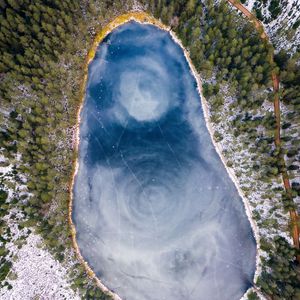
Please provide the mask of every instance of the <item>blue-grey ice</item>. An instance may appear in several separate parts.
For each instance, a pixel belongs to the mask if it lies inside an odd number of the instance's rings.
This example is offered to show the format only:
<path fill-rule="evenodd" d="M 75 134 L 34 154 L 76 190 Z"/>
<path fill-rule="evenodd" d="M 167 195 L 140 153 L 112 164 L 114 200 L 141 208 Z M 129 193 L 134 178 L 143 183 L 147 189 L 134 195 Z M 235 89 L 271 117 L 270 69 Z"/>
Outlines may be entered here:
<path fill-rule="evenodd" d="M 197 85 L 182 50 L 172 39 L 169 33 L 152 26 L 130 22 L 113 31 L 99 46 L 95 57 L 89 67 L 86 97 L 81 115 L 79 157 L 79 167 L 74 187 L 74 203 L 73 218 L 77 231 L 77 239 L 82 255 L 105 285 L 126 300 L 238 300 L 252 284 L 255 267 L 256 246 L 251 227 L 246 215 L 242 200 L 216 152 L 205 124 L 200 98 L 197 92 Z"/>

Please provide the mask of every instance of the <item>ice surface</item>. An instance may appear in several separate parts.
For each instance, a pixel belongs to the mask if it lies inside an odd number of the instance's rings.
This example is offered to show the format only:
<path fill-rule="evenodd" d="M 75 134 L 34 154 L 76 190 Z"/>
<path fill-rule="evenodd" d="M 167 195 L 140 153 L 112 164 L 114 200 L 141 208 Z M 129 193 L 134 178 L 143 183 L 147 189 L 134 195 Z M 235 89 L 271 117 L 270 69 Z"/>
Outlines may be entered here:
<path fill-rule="evenodd" d="M 77 230 L 77 237 L 82 254 L 103 282 L 124 299 L 133 300 L 189 300 L 239 299 L 252 283 L 255 267 L 255 241 L 240 198 L 213 146 L 205 124 L 199 96 L 196 89 L 196 82 L 190 71 L 181 49 L 171 38 L 169 34 L 153 26 L 130 22 L 111 33 L 99 47 L 95 58 L 90 64 L 86 98 L 81 117 L 79 167 L 74 189 L 74 206 L 73 217 Z"/>

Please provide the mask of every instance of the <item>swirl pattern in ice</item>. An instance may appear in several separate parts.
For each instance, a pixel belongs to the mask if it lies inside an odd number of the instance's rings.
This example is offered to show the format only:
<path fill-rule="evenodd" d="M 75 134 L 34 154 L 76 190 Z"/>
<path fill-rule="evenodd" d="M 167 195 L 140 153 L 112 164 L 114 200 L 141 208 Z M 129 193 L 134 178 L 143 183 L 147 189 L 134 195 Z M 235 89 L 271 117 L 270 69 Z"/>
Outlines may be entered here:
<path fill-rule="evenodd" d="M 96 56 L 89 66 L 88 82 L 85 101 L 81 116 L 79 159 L 79 168 L 74 187 L 74 204 L 73 217 L 77 230 L 77 238 L 82 254 L 105 285 L 118 293 L 123 299 L 134 300 L 212 300 L 216 299 L 231 300 L 239 299 L 251 284 L 255 267 L 255 241 L 240 198 L 213 146 L 204 119 L 195 79 L 192 75 L 181 48 L 173 41 L 168 33 L 153 26 L 131 22 L 113 31 L 99 46 Z"/>

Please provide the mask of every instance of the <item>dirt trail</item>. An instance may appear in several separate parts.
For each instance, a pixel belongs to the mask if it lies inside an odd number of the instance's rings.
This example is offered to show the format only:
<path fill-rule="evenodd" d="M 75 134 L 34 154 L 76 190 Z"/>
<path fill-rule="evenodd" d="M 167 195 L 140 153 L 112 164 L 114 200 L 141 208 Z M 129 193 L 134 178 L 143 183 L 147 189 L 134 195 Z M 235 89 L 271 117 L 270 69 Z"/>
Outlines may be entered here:
<path fill-rule="evenodd" d="M 274 134 L 276 148 L 281 146 L 280 131 L 281 125 L 280 110 L 279 87 L 279 77 L 273 69 L 271 75 L 273 84 L 274 98 L 274 112 L 276 120 L 276 126 Z M 226 0 L 234 6 L 253 22 L 256 28 L 261 34 L 261 38 L 268 41 L 269 39 L 267 35 L 264 30 L 263 24 L 246 8 L 242 4 L 236 0 Z M 299 249 L 299 227 L 298 223 L 299 221 L 299 217 L 296 210 L 291 210 L 289 211 L 291 223 L 291 228 L 293 241 L 295 248 Z M 285 171 L 282 172 L 282 178 L 286 192 L 291 196 L 291 187 L 288 174 L 286 170 L 285 161 L 284 162 L 284 167 Z M 274 53 L 272 52 L 270 56 L 270 63 L 273 64 L 274 60 Z M 300 262 L 300 254 L 297 257 L 298 262 Z"/>
<path fill-rule="evenodd" d="M 268 39 L 268 37 L 264 30 L 264 28 L 261 22 L 245 7 L 239 2 L 236 0 L 226 0 L 229 2 L 239 10 L 248 18 L 253 22 L 256 28 L 260 33 L 261 31 L 261 38 L 264 39 Z"/>

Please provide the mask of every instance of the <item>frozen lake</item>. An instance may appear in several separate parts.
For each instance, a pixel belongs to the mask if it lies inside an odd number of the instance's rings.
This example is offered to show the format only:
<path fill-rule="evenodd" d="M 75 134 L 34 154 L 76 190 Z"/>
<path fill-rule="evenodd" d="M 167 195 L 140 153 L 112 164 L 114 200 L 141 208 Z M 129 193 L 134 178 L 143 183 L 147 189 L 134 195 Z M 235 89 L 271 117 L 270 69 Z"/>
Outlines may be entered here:
<path fill-rule="evenodd" d="M 77 239 L 82 255 L 105 285 L 126 300 L 238 300 L 252 284 L 255 268 L 256 244 L 242 201 L 214 148 L 205 123 L 199 95 L 196 88 L 196 82 L 180 47 L 173 41 L 168 33 L 153 26 L 130 22 L 113 31 L 99 46 L 94 60 L 90 63 L 85 101 L 81 115 L 79 155 L 79 168 L 74 187 L 73 218 L 77 231 Z"/>

